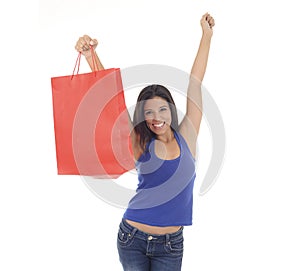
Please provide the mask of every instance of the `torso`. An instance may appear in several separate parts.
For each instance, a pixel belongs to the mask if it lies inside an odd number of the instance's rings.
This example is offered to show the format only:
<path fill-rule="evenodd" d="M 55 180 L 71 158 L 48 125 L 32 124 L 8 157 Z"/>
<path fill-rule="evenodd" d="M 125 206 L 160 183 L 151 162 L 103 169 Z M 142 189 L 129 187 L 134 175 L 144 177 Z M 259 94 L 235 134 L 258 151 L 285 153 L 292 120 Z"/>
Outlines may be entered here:
<path fill-rule="evenodd" d="M 127 223 L 141 231 L 151 234 L 157 234 L 161 235 L 164 234 L 173 233 L 177 231 L 182 227 L 178 226 L 169 226 L 165 227 L 153 226 L 137 222 L 129 220 L 126 220 Z"/>
<path fill-rule="evenodd" d="M 155 141 L 155 153 L 158 158 L 165 160 L 169 160 L 174 159 L 180 156 L 180 148 L 175 137 L 174 137 L 172 141 L 167 143 L 162 142 L 158 140 Z M 165 234 L 177 232 L 180 228 L 180 226 L 167 226 L 165 227 L 153 226 L 137 222 L 129 220 L 126 220 L 130 225 L 144 232 L 151 234 Z"/>
<path fill-rule="evenodd" d="M 159 159 L 168 160 L 172 160 L 178 158 L 180 155 L 180 148 L 177 141 L 175 137 L 171 141 L 166 143 L 159 140 L 155 140 L 154 151 L 155 149 L 155 154 Z M 154 226 L 126 219 L 127 223 L 136 228 L 144 232 L 151 234 L 157 234 L 161 235 L 171 233 L 177 232 L 181 227 L 182 226 Z M 139 151 L 138 151 L 139 155 L 143 152 Z"/>

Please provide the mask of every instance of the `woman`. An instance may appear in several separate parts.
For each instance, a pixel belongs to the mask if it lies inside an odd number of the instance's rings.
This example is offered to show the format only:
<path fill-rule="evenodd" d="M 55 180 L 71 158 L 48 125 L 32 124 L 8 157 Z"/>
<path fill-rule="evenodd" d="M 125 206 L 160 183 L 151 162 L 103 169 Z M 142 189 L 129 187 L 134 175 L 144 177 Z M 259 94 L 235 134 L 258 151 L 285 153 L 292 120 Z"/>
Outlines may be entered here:
<path fill-rule="evenodd" d="M 133 127 L 131 137 L 134 157 L 136 161 L 139 182 L 136 194 L 131 200 L 120 224 L 118 235 L 118 247 L 119 257 L 125 271 L 174 271 L 181 270 L 183 251 L 183 226 L 192 225 L 193 188 L 195 176 L 195 159 L 197 138 L 202 116 L 202 102 L 201 85 L 206 69 L 214 23 L 213 17 L 206 13 L 201 18 L 202 35 L 199 47 L 192 67 L 187 96 L 187 107 L 186 114 L 182 122 L 178 125 L 177 113 L 174 101 L 168 89 L 160 85 L 151 85 L 144 88 L 140 93 L 137 102 L 132 123 Z M 95 68 L 93 62 L 90 47 L 96 48 L 98 42 L 86 35 L 78 39 L 75 49 L 85 56 L 91 68 Z M 96 53 L 96 63 L 97 69 L 104 69 L 99 58 Z"/>

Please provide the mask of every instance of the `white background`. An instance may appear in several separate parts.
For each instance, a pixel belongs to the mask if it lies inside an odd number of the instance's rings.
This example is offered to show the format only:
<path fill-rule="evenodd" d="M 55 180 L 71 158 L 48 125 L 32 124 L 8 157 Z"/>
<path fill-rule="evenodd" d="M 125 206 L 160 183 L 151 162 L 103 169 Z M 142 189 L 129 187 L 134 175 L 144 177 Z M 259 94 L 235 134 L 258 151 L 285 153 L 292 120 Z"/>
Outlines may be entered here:
<path fill-rule="evenodd" d="M 299 106 L 299 15 L 296 7 L 297 1 L 237 1 L 205 1 L 87 0 L 45 0 L 38 2 L 12 1 L 1 10 L 2 44 L 2 84 L 0 106 L 1 134 L 0 233 L 0 270 L 121 270 L 116 249 L 116 236 L 118 225 L 124 210 L 107 204 L 94 195 L 78 176 L 57 176 L 50 77 L 71 74 L 77 56 L 74 47 L 79 35 L 88 34 L 99 40 L 98 52 L 105 66 L 124 68 L 139 64 L 157 64 L 170 65 L 189 73 L 201 34 L 199 19 L 208 10 L 215 18 L 216 22 L 207 71 L 204 83 L 218 105 L 225 123 L 226 135 L 226 154 L 222 170 L 214 186 L 203 196 L 197 196 L 198 189 L 209 159 L 210 143 L 209 130 L 205 122 L 201 125 L 199 175 L 195 191 L 194 214 L 194 225 L 185 229 L 185 252 L 182 270 L 237 270 L 300 270 L 299 254 L 300 248 L 300 222 L 299 218 L 300 192 L 299 155 L 300 151 Z M 89 72 L 88 65 L 82 61 L 81 72 Z"/>

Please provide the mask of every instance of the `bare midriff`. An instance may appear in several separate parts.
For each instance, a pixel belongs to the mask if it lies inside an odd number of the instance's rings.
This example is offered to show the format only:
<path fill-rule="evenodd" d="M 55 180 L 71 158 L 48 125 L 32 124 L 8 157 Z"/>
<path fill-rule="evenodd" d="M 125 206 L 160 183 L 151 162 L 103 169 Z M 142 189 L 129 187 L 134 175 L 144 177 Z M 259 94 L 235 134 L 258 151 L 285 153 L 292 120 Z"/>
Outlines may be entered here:
<path fill-rule="evenodd" d="M 126 219 L 126 222 L 137 229 L 146 233 L 152 234 L 156 234 L 160 235 L 173 233 L 178 231 L 181 227 L 182 226 L 169 226 L 163 227 L 157 226 L 153 226 L 137 222 L 129 220 Z"/>

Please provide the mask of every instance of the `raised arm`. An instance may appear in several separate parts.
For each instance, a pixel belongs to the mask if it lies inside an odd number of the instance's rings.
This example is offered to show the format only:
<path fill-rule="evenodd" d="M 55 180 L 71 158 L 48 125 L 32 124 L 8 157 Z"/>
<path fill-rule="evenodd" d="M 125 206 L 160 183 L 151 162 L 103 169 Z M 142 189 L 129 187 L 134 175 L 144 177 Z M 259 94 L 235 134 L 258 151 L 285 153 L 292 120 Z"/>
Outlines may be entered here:
<path fill-rule="evenodd" d="M 85 36 L 80 37 L 77 42 L 75 46 L 75 48 L 77 51 L 82 53 L 82 55 L 84 55 L 92 71 L 94 71 L 94 67 L 96 70 L 103 70 L 104 68 L 95 50 L 98 44 L 98 42 L 96 39 L 92 39 L 87 35 L 83 35 Z M 95 68 L 93 62 L 92 56 L 91 47 L 92 45 L 95 53 L 95 57 L 96 65 Z"/>
<path fill-rule="evenodd" d="M 205 73 L 207 65 L 208 59 L 211 40 L 213 33 L 213 26 L 215 25 L 213 17 L 206 13 L 201 18 L 202 35 L 198 49 L 191 71 L 188 89 L 187 94 L 187 105 L 186 114 L 180 126 L 180 131 L 183 136 L 186 140 L 192 153 L 195 155 L 196 151 L 196 147 L 197 137 L 199 132 L 202 115 L 202 99 L 201 86 Z"/>
<path fill-rule="evenodd" d="M 79 38 L 75 46 L 75 48 L 77 51 L 82 53 L 85 57 L 92 71 L 94 71 L 94 66 L 92 56 L 91 47 L 92 45 L 95 53 L 96 61 L 96 70 L 101 70 L 105 69 L 99 58 L 96 52 L 96 48 L 99 42 L 95 39 L 91 39 L 88 35 L 84 35 L 84 36 Z M 133 152 L 136 159 L 140 156 L 141 152 L 141 150 L 138 143 L 139 142 L 136 135 L 129 112 L 127 111 L 128 116 L 128 120 L 130 131 L 131 131 L 130 136 L 133 148 Z"/>

